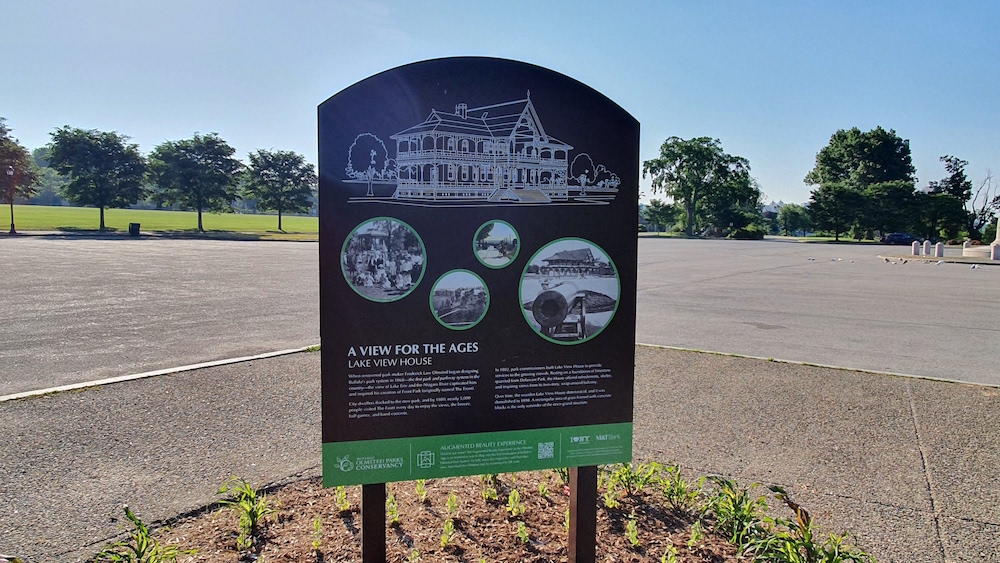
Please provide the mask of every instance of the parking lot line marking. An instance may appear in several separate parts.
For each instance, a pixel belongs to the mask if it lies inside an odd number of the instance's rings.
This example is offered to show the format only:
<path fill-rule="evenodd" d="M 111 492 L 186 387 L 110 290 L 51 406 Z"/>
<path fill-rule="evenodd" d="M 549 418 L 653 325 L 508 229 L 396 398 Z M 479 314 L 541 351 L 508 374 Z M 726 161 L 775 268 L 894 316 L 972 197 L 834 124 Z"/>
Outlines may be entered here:
<path fill-rule="evenodd" d="M 671 346 L 636 342 L 636 346 L 707 354 L 751 359 L 811 367 L 857 372 L 870 374 L 926 380 L 947 383 L 993 388 L 1000 388 L 1000 385 L 980 382 L 974 382 L 929 376 L 876 370 L 861 368 L 841 366 L 794 360 L 788 360 L 776 358 L 755 356 L 742 354 Z"/>
<path fill-rule="evenodd" d="M 283 350 L 248 356 L 212 361 L 121 376 L 107 378 L 53 387 L 45 389 L 34 390 L 0 396 L 0 403 L 8 401 L 33 397 L 62 392 L 101 386 L 111 384 L 195 370 L 287 355 L 317 349 L 318 344 L 300 348 Z"/>

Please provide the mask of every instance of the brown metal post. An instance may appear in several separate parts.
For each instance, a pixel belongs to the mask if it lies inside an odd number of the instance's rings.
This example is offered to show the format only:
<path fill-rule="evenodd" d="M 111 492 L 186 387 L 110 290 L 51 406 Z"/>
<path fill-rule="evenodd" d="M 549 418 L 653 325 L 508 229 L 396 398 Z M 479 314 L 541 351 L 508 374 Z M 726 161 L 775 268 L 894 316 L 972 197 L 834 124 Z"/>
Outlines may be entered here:
<path fill-rule="evenodd" d="M 570 518 L 569 541 L 569 563 L 594 563 L 596 559 L 596 538 L 597 492 L 598 470 L 597 465 L 569 468 L 570 482 Z"/>
<path fill-rule="evenodd" d="M 362 563 L 386 563 L 386 538 L 385 515 L 386 492 L 385 483 L 362 485 Z"/>

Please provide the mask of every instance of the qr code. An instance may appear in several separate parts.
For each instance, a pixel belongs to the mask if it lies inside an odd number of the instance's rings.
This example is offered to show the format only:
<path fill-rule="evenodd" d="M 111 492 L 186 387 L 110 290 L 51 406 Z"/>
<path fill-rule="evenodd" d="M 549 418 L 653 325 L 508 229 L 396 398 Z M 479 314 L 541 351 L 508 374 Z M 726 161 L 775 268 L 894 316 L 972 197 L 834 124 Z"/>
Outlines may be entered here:
<path fill-rule="evenodd" d="M 549 459 L 554 458 L 554 442 L 546 442 L 542 443 L 538 443 L 538 459 Z"/>

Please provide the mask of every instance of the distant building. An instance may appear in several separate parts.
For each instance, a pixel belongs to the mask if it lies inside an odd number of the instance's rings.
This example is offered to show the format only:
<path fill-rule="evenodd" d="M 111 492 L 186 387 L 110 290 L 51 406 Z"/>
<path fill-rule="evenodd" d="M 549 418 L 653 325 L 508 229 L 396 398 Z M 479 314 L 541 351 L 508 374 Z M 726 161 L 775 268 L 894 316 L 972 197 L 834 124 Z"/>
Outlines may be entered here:
<path fill-rule="evenodd" d="M 465 103 L 458 104 L 453 114 L 435 110 L 421 123 L 390 136 L 396 142 L 397 187 L 393 198 L 433 200 L 471 200 L 531 202 L 547 203 L 551 201 L 568 199 L 568 154 L 573 147 L 546 134 L 528 94 L 525 99 L 469 109 Z"/>

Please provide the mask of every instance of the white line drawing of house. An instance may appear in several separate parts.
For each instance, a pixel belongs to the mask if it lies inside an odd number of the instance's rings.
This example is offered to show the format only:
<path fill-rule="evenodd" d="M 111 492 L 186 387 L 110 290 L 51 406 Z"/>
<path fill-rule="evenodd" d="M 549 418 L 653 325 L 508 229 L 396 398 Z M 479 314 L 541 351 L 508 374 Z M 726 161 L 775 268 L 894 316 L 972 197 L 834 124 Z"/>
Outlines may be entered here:
<path fill-rule="evenodd" d="M 396 185 L 391 199 L 432 204 L 463 202 L 478 202 L 488 204 L 565 202 L 574 198 L 571 190 L 582 196 L 601 199 L 614 198 L 620 184 L 619 178 L 601 165 L 595 165 L 586 153 L 579 153 L 570 164 L 569 154 L 574 147 L 547 134 L 527 91 L 524 99 L 472 108 L 465 103 L 458 103 L 453 114 L 433 109 L 423 122 L 390 136 L 397 157 L 390 159 L 384 144 L 372 151 L 372 162 L 389 164 L 393 170 L 370 173 L 376 167 L 350 175 L 357 181 L 367 181 L 371 198 L 371 184 Z M 355 141 L 369 137 L 381 143 L 373 134 L 363 132 Z"/>
<path fill-rule="evenodd" d="M 465 103 L 457 104 L 454 113 L 445 113 L 433 109 L 425 121 L 391 136 L 396 144 L 398 173 L 396 198 L 441 200 L 470 199 L 476 200 L 544 203 L 568 199 L 568 153 L 573 147 L 546 134 L 528 94 L 525 99 L 468 109 Z"/>

